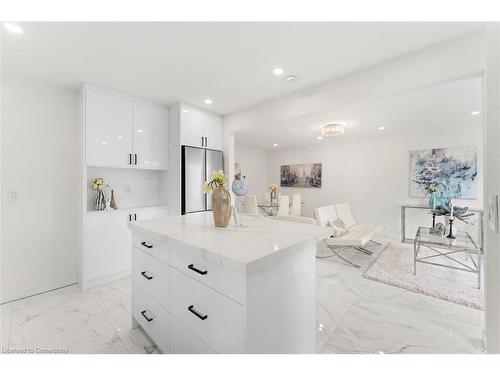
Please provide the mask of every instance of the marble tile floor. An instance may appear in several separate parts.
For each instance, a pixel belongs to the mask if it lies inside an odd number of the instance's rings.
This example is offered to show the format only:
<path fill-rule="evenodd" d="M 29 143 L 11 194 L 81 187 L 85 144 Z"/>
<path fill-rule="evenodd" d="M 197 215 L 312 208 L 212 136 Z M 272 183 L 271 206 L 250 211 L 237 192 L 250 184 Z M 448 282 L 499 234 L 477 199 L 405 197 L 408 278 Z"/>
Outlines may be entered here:
<path fill-rule="evenodd" d="M 337 257 L 317 261 L 317 348 L 319 353 L 482 353 L 483 312 L 364 279 L 362 274 L 383 247 L 374 247 L 375 254 L 371 256 L 349 252 L 350 257 L 362 265 L 362 269 L 355 269 L 342 263 Z M 131 326 L 131 278 L 124 278 L 83 292 L 75 285 L 0 306 L 1 338 L 1 352 L 25 348 L 50 350 L 54 349 L 72 353 L 101 353 L 112 354 L 141 353 L 156 353 L 155 349 L 140 330 Z"/>

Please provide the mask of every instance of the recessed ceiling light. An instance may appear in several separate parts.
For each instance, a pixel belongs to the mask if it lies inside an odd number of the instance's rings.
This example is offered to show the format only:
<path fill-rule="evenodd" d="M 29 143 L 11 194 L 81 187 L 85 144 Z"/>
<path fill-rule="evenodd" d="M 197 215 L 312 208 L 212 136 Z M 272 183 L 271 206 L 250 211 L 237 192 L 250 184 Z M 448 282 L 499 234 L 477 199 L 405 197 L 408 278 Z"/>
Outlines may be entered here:
<path fill-rule="evenodd" d="M 116 137 L 120 140 L 124 139 L 123 138 L 123 136 L 119 135 Z"/>
<path fill-rule="evenodd" d="M 279 144 L 275 143 L 274 142 L 273 147 L 278 147 L 278 145 Z"/>
<path fill-rule="evenodd" d="M 138 129 L 137 131 L 138 133 L 142 133 L 145 131 L 142 129 Z"/>
<path fill-rule="evenodd" d="M 190 111 L 186 109 L 183 109 L 182 111 L 183 113 L 187 113 Z"/>
<path fill-rule="evenodd" d="M 10 33 L 20 35 L 24 33 L 21 27 L 15 24 L 11 23 L 4 23 L 4 29 Z"/>
<path fill-rule="evenodd" d="M 290 75 L 286 77 L 286 81 L 289 82 L 293 82 L 297 80 L 297 77 L 292 75 Z"/>
<path fill-rule="evenodd" d="M 102 145 L 105 146 L 107 145 L 107 142 L 101 142 Z"/>
<path fill-rule="evenodd" d="M 385 130 L 385 127 L 383 126 L 378 127 L 379 130 Z"/>
<path fill-rule="evenodd" d="M 480 111 L 474 111 L 470 113 L 471 116 L 475 116 L 480 114 Z"/>
<path fill-rule="evenodd" d="M 206 98 L 204 101 L 205 104 L 209 105 L 213 103 L 213 102 L 210 98 Z"/>
<path fill-rule="evenodd" d="M 318 140 L 322 140 L 324 138 L 322 136 L 318 136 L 317 138 Z"/>
<path fill-rule="evenodd" d="M 273 69 L 273 74 L 277 76 L 281 76 L 284 72 L 284 69 L 280 67 L 277 67 Z"/>

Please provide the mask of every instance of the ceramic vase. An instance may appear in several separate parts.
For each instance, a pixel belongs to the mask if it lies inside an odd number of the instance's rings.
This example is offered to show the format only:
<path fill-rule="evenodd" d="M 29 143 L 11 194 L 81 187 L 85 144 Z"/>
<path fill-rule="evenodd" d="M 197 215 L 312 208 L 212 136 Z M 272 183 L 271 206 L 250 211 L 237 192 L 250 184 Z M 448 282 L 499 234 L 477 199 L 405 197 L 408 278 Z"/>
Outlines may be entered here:
<path fill-rule="evenodd" d="M 103 190 L 99 189 L 97 191 L 96 189 L 96 194 L 94 202 L 94 206 L 95 210 L 101 211 L 106 209 L 106 201 L 105 196 Z"/>
<path fill-rule="evenodd" d="M 212 207 L 213 213 L 214 223 L 216 227 L 227 227 L 232 214 L 231 199 L 229 191 L 222 186 L 217 186 L 214 190 L 212 194 Z"/>

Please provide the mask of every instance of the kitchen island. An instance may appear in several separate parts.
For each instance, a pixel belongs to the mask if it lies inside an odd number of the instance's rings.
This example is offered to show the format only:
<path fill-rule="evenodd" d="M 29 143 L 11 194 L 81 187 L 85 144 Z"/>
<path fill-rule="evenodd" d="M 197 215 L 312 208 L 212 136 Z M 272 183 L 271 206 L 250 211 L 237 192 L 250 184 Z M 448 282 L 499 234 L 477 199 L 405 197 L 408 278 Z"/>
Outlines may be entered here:
<path fill-rule="evenodd" d="M 133 323 L 140 325 L 163 353 L 315 353 L 315 258 L 317 243 L 329 235 L 329 230 L 323 227 L 259 217 L 244 216 L 243 228 L 230 223 L 227 228 L 216 228 L 213 223 L 212 212 L 129 223 L 133 236 L 132 244 L 133 262 Z"/>

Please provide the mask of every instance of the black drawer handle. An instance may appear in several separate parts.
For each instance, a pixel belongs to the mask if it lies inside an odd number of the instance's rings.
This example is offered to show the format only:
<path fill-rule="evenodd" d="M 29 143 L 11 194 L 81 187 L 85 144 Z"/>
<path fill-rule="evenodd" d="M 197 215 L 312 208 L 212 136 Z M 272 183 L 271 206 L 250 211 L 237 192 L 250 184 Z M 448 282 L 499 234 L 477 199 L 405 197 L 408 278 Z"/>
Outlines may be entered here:
<path fill-rule="evenodd" d="M 147 310 L 143 310 L 141 313 L 142 316 L 149 322 L 153 321 L 154 318 L 152 317 L 148 317 L 146 314 Z"/>
<path fill-rule="evenodd" d="M 200 319 L 202 320 L 206 320 L 208 316 L 209 315 L 202 315 L 194 309 L 194 305 L 190 305 L 188 308 L 188 310 Z"/>
<path fill-rule="evenodd" d="M 189 264 L 191 265 L 188 265 L 188 269 L 189 269 L 202 275 L 206 275 L 207 274 L 207 270 L 203 271 L 196 268 L 195 268 L 193 264 Z"/>
<path fill-rule="evenodd" d="M 153 245 L 148 245 L 146 241 L 143 241 L 142 243 L 141 241 L 141 245 L 145 247 L 150 249 L 153 248 Z"/>
<path fill-rule="evenodd" d="M 141 275 L 148 280 L 152 280 L 153 278 L 153 276 L 148 276 L 146 272 L 147 271 L 143 271 L 142 273 L 141 271 Z"/>

